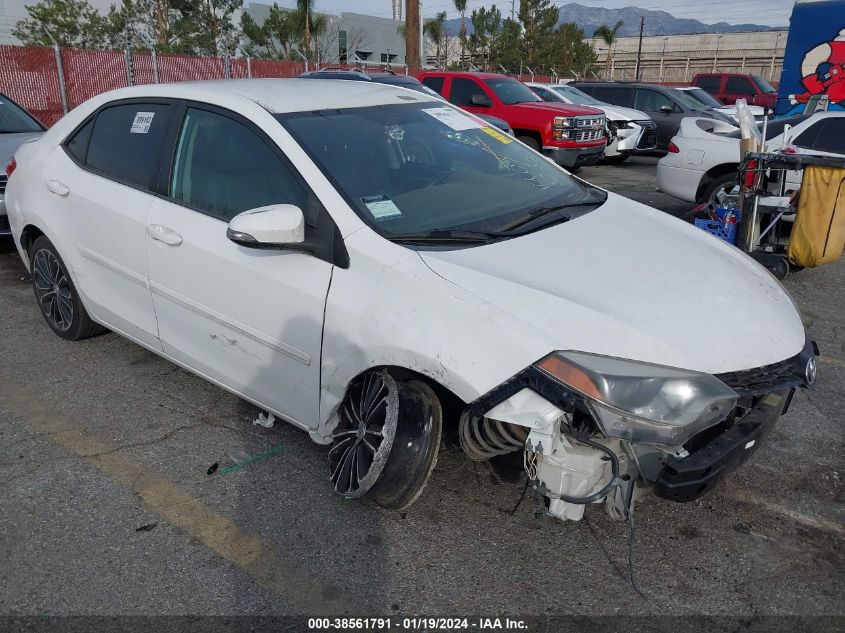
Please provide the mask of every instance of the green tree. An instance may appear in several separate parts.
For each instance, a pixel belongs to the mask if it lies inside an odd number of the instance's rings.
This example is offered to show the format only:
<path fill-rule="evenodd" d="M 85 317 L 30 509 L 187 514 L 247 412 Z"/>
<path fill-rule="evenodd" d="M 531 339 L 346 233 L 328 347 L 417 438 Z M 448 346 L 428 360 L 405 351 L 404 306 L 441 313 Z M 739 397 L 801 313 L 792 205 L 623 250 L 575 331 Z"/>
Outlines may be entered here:
<path fill-rule="evenodd" d="M 268 16 L 260 26 L 247 12 L 242 15 L 241 24 L 247 43 L 245 47 L 250 55 L 270 58 L 281 59 L 289 57 L 293 47 L 302 37 L 302 32 L 297 14 L 293 11 L 282 9 L 275 3 L 269 10 Z"/>
<path fill-rule="evenodd" d="M 446 12 L 444 11 L 436 14 L 435 18 L 432 18 L 425 21 L 423 31 L 435 45 L 436 49 L 436 57 L 438 69 L 445 67 L 445 59 L 441 62 L 441 53 L 445 54 L 446 30 L 445 26 Z"/>
<path fill-rule="evenodd" d="M 531 67 L 546 63 L 551 55 L 555 37 L 555 30 L 559 16 L 559 9 L 551 4 L 551 0 L 520 0 L 519 11 L 519 19 L 522 25 L 522 35 L 521 48 L 524 55 L 523 60 Z"/>
<path fill-rule="evenodd" d="M 496 32 L 490 35 L 490 48 L 489 63 L 492 67 L 492 70 L 496 70 L 500 64 L 511 72 L 519 68 L 522 58 L 521 52 L 522 42 L 522 26 L 519 21 L 508 18 L 502 22 L 500 27 L 496 29 Z"/>
<path fill-rule="evenodd" d="M 616 40 L 617 34 L 623 25 L 623 21 L 619 21 L 612 27 L 604 25 L 596 29 L 593 35 L 593 37 L 601 38 L 608 48 L 605 63 L 605 76 L 609 76 L 610 72 L 609 71 L 611 63 L 612 53 L 612 47 Z"/>
<path fill-rule="evenodd" d="M 85 0 L 40 0 L 35 4 L 27 6 L 26 10 L 29 17 L 18 22 L 11 33 L 28 46 L 51 46 L 55 41 L 61 47 L 90 49 L 104 47 L 109 40 L 108 21 Z"/>
<path fill-rule="evenodd" d="M 461 45 L 460 64 L 463 64 L 466 45 L 466 32 L 465 17 L 467 5 L 467 0 L 453 0 L 456 10 L 460 12 L 460 21 L 461 19 L 459 34 Z"/>

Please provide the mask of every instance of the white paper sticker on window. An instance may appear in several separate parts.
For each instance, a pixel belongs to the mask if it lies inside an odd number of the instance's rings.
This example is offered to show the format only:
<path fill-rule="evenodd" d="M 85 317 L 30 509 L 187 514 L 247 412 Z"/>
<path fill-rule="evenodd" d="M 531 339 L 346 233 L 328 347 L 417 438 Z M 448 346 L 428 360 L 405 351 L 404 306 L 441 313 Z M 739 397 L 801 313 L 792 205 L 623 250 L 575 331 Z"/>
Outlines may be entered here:
<path fill-rule="evenodd" d="M 447 107 L 432 108 L 424 109 L 422 111 L 443 123 L 452 129 L 457 131 L 481 128 L 482 124 L 477 120 L 466 115 L 455 109 Z"/>
<path fill-rule="evenodd" d="M 390 199 L 383 195 L 378 196 L 364 197 L 361 199 L 376 220 L 382 220 L 401 217 L 402 213 L 396 205 Z"/>
<path fill-rule="evenodd" d="M 155 112 L 137 112 L 133 121 L 130 131 L 130 133 L 138 133 L 145 134 L 149 131 Z"/>

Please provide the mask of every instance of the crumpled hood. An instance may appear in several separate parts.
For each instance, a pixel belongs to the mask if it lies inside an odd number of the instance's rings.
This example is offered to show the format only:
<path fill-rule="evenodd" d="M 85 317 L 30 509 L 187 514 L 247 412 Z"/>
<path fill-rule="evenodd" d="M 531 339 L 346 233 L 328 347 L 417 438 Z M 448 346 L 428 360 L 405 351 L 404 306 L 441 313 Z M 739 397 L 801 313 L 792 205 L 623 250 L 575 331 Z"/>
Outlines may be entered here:
<path fill-rule="evenodd" d="M 643 112 L 634 109 L 613 105 L 606 105 L 604 104 L 600 106 L 593 106 L 604 111 L 608 120 L 615 121 L 644 121 L 651 120 L 651 117 Z"/>
<path fill-rule="evenodd" d="M 806 336 L 801 319 L 790 297 L 770 273 L 737 249 L 688 224 L 640 204 L 611 194 L 604 206 L 575 220 L 524 236 L 484 246 L 448 251 L 420 251 L 420 256 L 435 273 L 500 309 L 547 337 L 549 350 L 579 350 L 713 373 L 741 370 L 775 363 L 800 353 Z M 517 332 L 502 332 L 502 336 L 519 336 Z"/>

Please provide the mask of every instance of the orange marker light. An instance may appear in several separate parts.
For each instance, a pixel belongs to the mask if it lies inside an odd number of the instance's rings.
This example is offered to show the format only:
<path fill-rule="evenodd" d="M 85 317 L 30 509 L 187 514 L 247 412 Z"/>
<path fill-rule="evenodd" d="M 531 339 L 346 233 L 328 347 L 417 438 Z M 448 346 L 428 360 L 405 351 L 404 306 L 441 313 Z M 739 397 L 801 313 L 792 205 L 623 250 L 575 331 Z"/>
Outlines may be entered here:
<path fill-rule="evenodd" d="M 601 394 L 596 384 L 592 379 L 583 369 L 562 357 L 553 354 L 540 361 L 537 366 L 544 371 L 561 382 L 577 390 L 587 396 L 597 399 L 601 399 Z"/>

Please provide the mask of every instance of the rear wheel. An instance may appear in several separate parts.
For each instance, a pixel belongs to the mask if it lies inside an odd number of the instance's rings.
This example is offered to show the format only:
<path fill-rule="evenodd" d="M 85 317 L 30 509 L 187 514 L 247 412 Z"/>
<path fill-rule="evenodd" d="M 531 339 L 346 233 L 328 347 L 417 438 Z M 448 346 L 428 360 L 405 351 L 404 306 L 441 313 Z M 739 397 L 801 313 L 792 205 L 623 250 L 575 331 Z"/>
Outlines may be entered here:
<path fill-rule="evenodd" d="M 438 398 L 431 388 L 420 380 L 396 381 L 386 370 L 372 370 L 355 379 L 350 385 L 338 413 L 338 424 L 332 435 L 334 441 L 329 453 L 330 476 L 336 492 L 348 498 L 368 497 L 384 508 L 401 509 L 413 503 L 421 492 L 435 464 L 441 438 L 442 412 Z"/>
<path fill-rule="evenodd" d="M 737 172 L 729 172 L 713 179 L 705 188 L 702 193 L 702 202 L 707 203 L 719 204 L 717 196 L 720 191 L 732 188 L 737 182 L 738 175 Z"/>
<path fill-rule="evenodd" d="M 106 332 L 107 330 L 92 320 L 83 305 L 65 265 L 54 246 L 44 235 L 35 240 L 30 248 L 30 259 L 33 289 L 43 316 L 52 330 L 60 337 L 69 340 L 80 340 Z"/>

